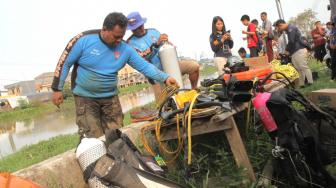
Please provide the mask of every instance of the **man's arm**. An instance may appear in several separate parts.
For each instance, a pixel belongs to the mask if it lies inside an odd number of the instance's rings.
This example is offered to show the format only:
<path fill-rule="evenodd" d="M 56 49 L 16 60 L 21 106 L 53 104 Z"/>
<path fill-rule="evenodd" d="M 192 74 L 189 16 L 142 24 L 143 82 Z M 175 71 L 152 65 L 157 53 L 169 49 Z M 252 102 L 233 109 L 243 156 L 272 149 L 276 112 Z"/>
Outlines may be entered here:
<path fill-rule="evenodd" d="M 299 29 L 292 29 L 292 31 L 287 33 L 288 42 L 286 47 L 286 51 L 290 51 L 291 48 L 293 48 L 295 43 L 296 37 L 298 30 Z"/>
<path fill-rule="evenodd" d="M 272 24 L 271 21 L 267 21 L 265 25 L 265 30 L 267 33 L 268 38 L 273 38 L 274 36 L 272 28 Z"/>
<path fill-rule="evenodd" d="M 79 40 L 80 36 L 79 34 L 78 36 L 74 37 L 68 44 L 61 56 L 56 67 L 53 80 L 52 85 L 51 87 L 54 92 L 53 97 L 53 103 L 57 106 L 59 106 L 63 101 L 62 90 L 66 79 L 70 69 L 73 65 L 74 63 L 78 61 L 82 52 L 82 50 L 80 42 L 76 42 Z"/>
<path fill-rule="evenodd" d="M 256 26 L 254 24 L 250 24 L 248 27 L 248 31 L 244 31 L 241 33 L 246 34 L 251 36 L 256 35 Z"/>
<path fill-rule="evenodd" d="M 255 32 L 247 31 L 243 31 L 243 34 L 246 34 L 252 36 L 256 34 Z"/>

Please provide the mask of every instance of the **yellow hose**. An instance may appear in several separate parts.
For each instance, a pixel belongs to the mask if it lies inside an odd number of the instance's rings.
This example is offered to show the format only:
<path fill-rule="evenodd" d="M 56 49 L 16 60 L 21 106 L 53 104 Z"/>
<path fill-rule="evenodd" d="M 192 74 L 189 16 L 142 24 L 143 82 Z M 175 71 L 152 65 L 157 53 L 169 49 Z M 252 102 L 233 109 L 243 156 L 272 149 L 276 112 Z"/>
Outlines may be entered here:
<path fill-rule="evenodd" d="M 161 139 L 161 128 L 163 120 L 159 119 L 153 122 L 143 126 L 141 129 L 141 143 L 142 141 L 144 147 L 148 152 L 151 156 L 156 156 L 156 154 L 149 145 L 148 141 L 145 135 L 145 131 L 150 127 L 156 126 L 155 127 L 155 137 L 159 144 L 159 150 L 171 155 L 174 155 L 170 160 L 165 163 L 169 163 L 168 164 L 174 161 L 179 155 L 183 147 L 185 141 L 181 138 L 180 129 L 180 118 L 178 113 L 176 116 L 176 123 L 177 135 L 178 145 L 176 149 L 172 151 L 169 150 L 162 144 Z M 192 147 L 191 130 L 191 126 L 192 114 L 194 111 L 198 111 L 197 109 L 193 110 L 193 107 L 199 94 L 198 93 L 193 96 L 193 97 L 191 101 L 187 116 L 182 118 L 183 124 L 183 126 L 186 131 L 187 128 L 188 144 L 188 165 L 190 165 L 192 160 Z M 176 92 L 178 88 L 169 86 L 165 87 L 167 88 L 164 88 L 157 102 L 157 106 L 161 106 L 166 99 L 167 98 L 173 96 Z M 186 123 L 186 119 L 187 121 L 187 126 Z"/>
<path fill-rule="evenodd" d="M 196 94 L 192 100 L 189 108 L 188 115 L 188 132 L 187 130 L 188 134 L 188 162 L 187 160 L 188 165 L 191 165 L 192 159 L 192 147 L 191 130 L 191 124 L 192 110 L 196 100 L 199 95 L 200 94 Z"/>
<path fill-rule="evenodd" d="M 158 141 L 160 149 L 161 149 L 166 153 L 171 154 L 175 154 L 179 152 L 180 148 L 181 141 L 180 130 L 179 116 L 178 113 L 176 117 L 177 121 L 176 123 L 177 127 L 176 126 L 177 130 L 178 144 L 178 146 L 175 151 L 170 151 L 165 147 L 164 146 L 161 141 L 160 128 L 161 130 L 162 121 L 161 119 L 157 122 L 155 130 L 156 130 L 156 140 Z"/>
<path fill-rule="evenodd" d="M 155 152 L 153 151 L 149 145 L 147 140 L 145 136 L 145 130 L 149 127 L 153 125 L 155 125 L 153 124 L 157 122 L 153 122 L 151 123 L 146 125 L 142 127 L 140 131 L 141 131 L 141 141 L 144 147 L 148 153 L 154 157 L 156 156 Z"/>

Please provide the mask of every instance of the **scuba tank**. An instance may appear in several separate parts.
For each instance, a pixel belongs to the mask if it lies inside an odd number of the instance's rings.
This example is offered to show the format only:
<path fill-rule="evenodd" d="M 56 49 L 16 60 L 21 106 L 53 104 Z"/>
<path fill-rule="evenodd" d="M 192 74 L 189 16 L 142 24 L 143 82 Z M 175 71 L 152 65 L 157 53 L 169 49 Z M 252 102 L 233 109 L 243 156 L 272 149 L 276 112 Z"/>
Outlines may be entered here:
<path fill-rule="evenodd" d="M 271 134 L 276 132 L 277 128 L 277 126 L 270 112 L 266 106 L 266 102 L 268 101 L 271 96 L 271 93 L 265 92 L 261 93 L 257 93 L 255 97 L 252 102 L 255 109 L 260 117 L 264 127 L 267 131 L 267 132 Z"/>
<path fill-rule="evenodd" d="M 183 85 L 183 81 L 179 65 L 176 49 L 175 47 L 167 42 L 165 42 L 161 47 L 159 50 L 159 55 L 164 72 L 165 72 L 171 76 L 176 79 L 180 87 L 180 88 L 184 88 Z"/>
<path fill-rule="evenodd" d="M 106 148 L 104 143 L 100 140 L 96 138 L 83 138 L 78 146 L 76 150 L 76 157 L 83 172 L 84 178 L 87 183 L 88 181 L 89 187 L 108 188 L 95 176 L 91 177 L 91 173 L 93 170 L 97 161 L 103 156 L 106 154 Z"/>

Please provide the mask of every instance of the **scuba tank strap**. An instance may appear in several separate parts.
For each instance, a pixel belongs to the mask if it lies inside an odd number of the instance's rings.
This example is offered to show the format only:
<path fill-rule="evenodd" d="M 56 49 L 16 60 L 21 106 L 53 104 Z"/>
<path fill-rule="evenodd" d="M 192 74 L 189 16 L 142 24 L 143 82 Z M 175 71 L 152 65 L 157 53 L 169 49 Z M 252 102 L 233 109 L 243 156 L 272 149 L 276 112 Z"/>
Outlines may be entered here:
<path fill-rule="evenodd" d="M 83 172 L 83 177 L 86 183 L 88 183 L 88 181 L 91 177 L 92 179 L 92 174 L 96 165 L 97 162 L 100 158 L 98 160 L 92 163 L 88 166 L 87 167 Z"/>

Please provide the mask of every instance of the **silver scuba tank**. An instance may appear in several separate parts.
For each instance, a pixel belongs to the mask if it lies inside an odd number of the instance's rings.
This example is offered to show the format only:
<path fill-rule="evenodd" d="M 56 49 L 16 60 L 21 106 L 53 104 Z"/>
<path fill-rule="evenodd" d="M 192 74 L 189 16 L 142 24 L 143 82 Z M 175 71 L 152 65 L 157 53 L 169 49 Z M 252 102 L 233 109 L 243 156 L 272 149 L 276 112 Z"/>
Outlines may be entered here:
<path fill-rule="evenodd" d="M 106 154 L 106 148 L 104 142 L 96 138 L 83 138 L 78 146 L 76 150 L 76 157 L 82 170 L 84 175 L 84 179 L 87 179 L 88 183 L 91 188 L 108 188 L 96 177 L 89 177 L 89 175 L 95 166 L 94 165 L 96 161 Z"/>
<path fill-rule="evenodd" d="M 180 88 L 184 88 L 183 83 L 183 81 L 179 65 L 177 54 L 175 47 L 167 42 L 165 42 L 161 47 L 159 50 L 159 55 L 160 59 L 164 72 L 165 72 L 171 76 L 176 79 L 180 87 Z"/>

